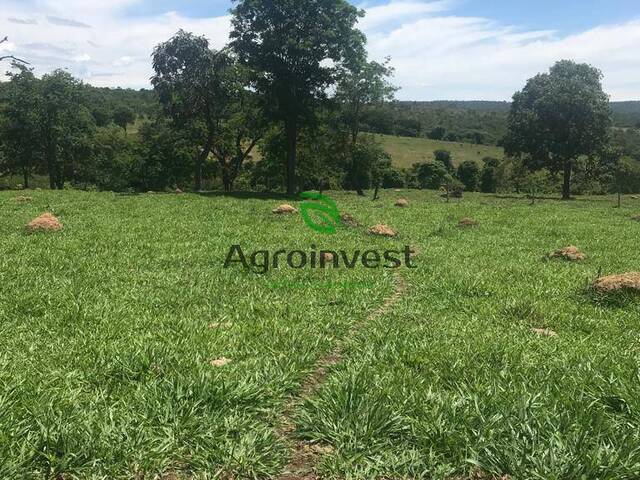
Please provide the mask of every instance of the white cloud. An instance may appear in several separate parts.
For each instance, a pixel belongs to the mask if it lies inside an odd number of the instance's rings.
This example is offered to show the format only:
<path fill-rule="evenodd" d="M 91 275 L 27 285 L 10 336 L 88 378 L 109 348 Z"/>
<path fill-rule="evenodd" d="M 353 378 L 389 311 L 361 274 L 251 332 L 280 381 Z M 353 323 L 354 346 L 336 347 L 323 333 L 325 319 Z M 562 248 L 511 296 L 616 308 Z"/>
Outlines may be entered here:
<path fill-rule="evenodd" d="M 395 83 L 402 87 L 397 97 L 404 99 L 508 99 L 531 76 L 548 69 L 557 59 L 570 58 L 599 66 L 605 75 L 605 87 L 614 99 L 640 99 L 640 58 L 637 54 L 637 46 L 640 42 L 640 20 L 614 25 L 605 25 L 571 35 L 563 35 L 559 32 L 524 30 L 512 25 L 504 25 L 488 18 L 458 16 L 451 14 L 452 1 L 390 0 L 385 4 L 371 7 L 363 5 L 368 15 L 358 24 L 367 35 L 370 54 L 375 60 L 390 56 L 396 69 Z M 0 51 L 9 51 L 30 61 L 40 74 L 61 67 L 97 86 L 147 87 L 152 73 L 150 57 L 154 46 L 167 39 L 180 28 L 207 36 L 214 47 L 219 48 L 227 42 L 230 25 L 229 16 L 198 19 L 188 18 L 174 12 L 151 16 L 123 17 L 121 11 L 141 0 L 35 0 L 35 6 L 16 0 L 1 0 L 3 4 L 0 33 L 10 36 L 11 43 L 0 44 Z"/>

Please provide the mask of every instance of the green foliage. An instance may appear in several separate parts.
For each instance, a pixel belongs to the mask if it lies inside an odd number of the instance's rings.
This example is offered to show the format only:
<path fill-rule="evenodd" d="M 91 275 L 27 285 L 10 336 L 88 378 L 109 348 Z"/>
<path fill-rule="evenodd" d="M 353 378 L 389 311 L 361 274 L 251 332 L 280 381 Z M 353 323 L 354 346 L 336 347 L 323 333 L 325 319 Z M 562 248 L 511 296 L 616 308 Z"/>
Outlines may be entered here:
<path fill-rule="evenodd" d="M 114 111 L 113 116 L 114 123 L 120 127 L 126 132 L 128 125 L 134 122 L 136 117 L 134 112 L 131 108 L 127 107 L 121 106 Z"/>
<path fill-rule="evenodd" d="M 287 139 L 287 192 L 292 195 L 296 189 L 297 144 L 300 127 L 308 124 L 314 118 L 318 103 L 326 98 L 327 88 L 334 84 L 340 67 L 364 57 L 364 35 L 354 28 L 361 12 L 344 0 L 279 0 L 271 3 L 258 0 L 237 0 L 232 19 L 231 45 L 241 61 L 253 73 L 252 84 L 268 106 L 267 113 L 272 119 L 283 122 Z"/>
<path fill-rule="evenodd" d="M 483 158 L 483 166 L 480 175 L 480 191 L 486 193 L 496 193 L 498 186 L 498 168 L 501 160 L 489 157 Z"/>
<path fill-rule="evenodd" d="M 440 189 L 451 176 L 448 170 L 442 162 L 429 162 L 414 165 L 413 170 L 415 173 L 419 188 L 435 190 Z"/>
<path fill-rule="evenodd" d="M 475 191 L 478 189 L 480 177 L 480 170 L 476 162 L 472 161 L 463 161 L 458 167 L 457 172 L 457 176 L 464 186 L 465 190 L 470 192 Z"/>
<path fill-rule="evenodd" d="M 526 162 L 535 170 L 541 167 L 546 167 L 553 171 L 564 171 L 563 198 L 569 199 L 573 164 L 580 156 L 590 156 L 598 152 L 606 145 L 611 124 L 611 113 L 608 96 L 603 92 L 601 83 L 602 75 L 600 71 L 589 65 L 564 60 L 557 63 L 551 68 L 549 73 L 540 74 L 529 80 L 523 91 L 515 93 L 509 119 L 509 132 L 505 142 L 507 154 L 524 157 Z"/>

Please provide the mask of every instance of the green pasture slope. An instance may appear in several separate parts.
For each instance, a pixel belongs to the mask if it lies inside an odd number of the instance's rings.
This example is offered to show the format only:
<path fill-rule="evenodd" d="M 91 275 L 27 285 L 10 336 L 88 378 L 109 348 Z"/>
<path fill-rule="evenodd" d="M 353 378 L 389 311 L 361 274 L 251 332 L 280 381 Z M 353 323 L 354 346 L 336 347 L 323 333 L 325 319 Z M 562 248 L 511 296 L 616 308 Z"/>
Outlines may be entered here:
<path fill-rule="evenodd" d="M 434 150 L 446 150 L 451 152 L 454 165 L 458 165 L 464 161 L 469 160 L 476 161 L 481 167 L 484 157 L 491 157 L 500 159 L 504 158 L 504 151 L 501 147 L 455 142 L 440 141 L 423 138 L 403 137 L 384 135 L 375 135 L 383 147 L 391 156 L 394 165 L 398 167 L 410 168 L 414 163 L 424 163 L 434 159 Z"/>
<path fill-rule="evenodd" d="M 186 195 L 123 194 L 31 191 L 32 203 L 16 204 L 16 192 L 0 192 L 0 478 L 114 479 L 191 478 L 270 478 L 284 472 L 292 451 L 292 439 L 282 435 L 283 412 L 321 357 L 343 341 L 342 361 L 330 368 L 324 384 L 291 413 L 299 436 L 324 447 L 315 467 L 322 478 L 406 478 L 615 479 L 640 478 L 640 305 L 632 299 L 605 302 L 590 295 L 585 287 L 596 275 L 640 270 L 638 243 L 640 224 L 629 219 L 640 210 L 640 201 L 625 199 L 623 209 L 614 209 L 612 198 L 582 199 L 565 203 L 547 200 L 530 207 L 527 201 L 474 194 L 447 204 L 434 192 L 385 192 L 378 203 L 346 193 L 332 194 L 342 212 L 352 214 L 364 227 L 340 227 L 335 235 L 323 236 L 306 227 L 299 215 L 279 218 L 270 212 L 281 199 Z M 240 244 L 245 251 L 319 248 L 353 250 L 417 248 L 416 269 L 399 268 L 407 288 L 397 303 L 352 334 L 346 334 L 381 306 L 394 289 L 394 271 L 373 269 L 297 270 L 282 268 L 261 276 L 238 268 L 223 269 L 224 260 L 232 244 Z M 47 209 L 60 217 L 65 229 L 57 234 L 25 235 L 24 224 Z M 546 260 L 548 252 L 574 243 L 589 256 L 582 264 Z M 386 223 L 400 232 L 396 239 L 372 238 L 365 226 Z M 463 216 L 479 220 L 479 227 L 463 229 L 456 225 Z M 553 329 L 558 337 L 540 337 L 531 328 Z M 401 196 L 410 200 L 410 208 L 400 209 L 392 205 Z M 231 361 L 216 368 L 211 360 Z"/>

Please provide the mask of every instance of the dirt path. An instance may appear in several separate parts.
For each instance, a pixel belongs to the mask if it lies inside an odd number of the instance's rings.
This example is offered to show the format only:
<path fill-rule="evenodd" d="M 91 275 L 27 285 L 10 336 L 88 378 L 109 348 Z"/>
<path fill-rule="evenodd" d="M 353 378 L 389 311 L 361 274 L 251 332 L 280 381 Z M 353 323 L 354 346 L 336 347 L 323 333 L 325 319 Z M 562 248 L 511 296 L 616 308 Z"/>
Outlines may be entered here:
<path fill-rule="evenodd" d="M 293 417 L 296 409 L 308 398 L 316 392 L 326 381 L 328 369 L 342 361 L 342 354 L 348 340 L 364 328 L 369 323 L 379 318 L 388 312 L 400 299 L 406 291 L 407 285 L 399 273 L 394 276 L 394 292 L 388 297 L 383 302 L 377 309 L 351 327 L 349 331 L 337 345 L 332 352 L 320 358 L 316 363 L 313 370 L 306 379 L 297 395 L 289 401 L 285 408 L 280 424 L 279 435 L 290 443 L 294 449 L 290 462 L 282 474 L 278 476 L 278 480 L 314 480 L 318 478 L 315 474 L 315 466 L 319 456 L 326 452 L 325 448 L 296 438 L 296 430 Z"/>

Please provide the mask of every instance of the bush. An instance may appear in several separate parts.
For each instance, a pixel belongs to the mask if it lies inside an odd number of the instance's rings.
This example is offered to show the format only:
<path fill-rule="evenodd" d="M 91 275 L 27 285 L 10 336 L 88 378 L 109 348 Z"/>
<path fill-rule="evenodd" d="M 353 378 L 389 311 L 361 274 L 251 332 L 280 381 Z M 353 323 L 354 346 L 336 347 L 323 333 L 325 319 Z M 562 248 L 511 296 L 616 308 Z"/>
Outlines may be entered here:
<path fill-rule="evenodd" d="M 457 175 L 458 179 L 462 182 L 466 191 L 476 191 L 478 187 L 480 173 L 480 169 L 475 161 L 468 160 L 461 163 L 458 168 Z"/>

